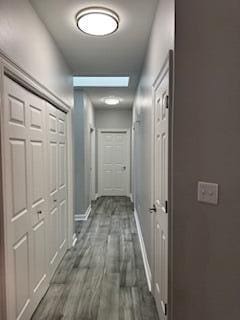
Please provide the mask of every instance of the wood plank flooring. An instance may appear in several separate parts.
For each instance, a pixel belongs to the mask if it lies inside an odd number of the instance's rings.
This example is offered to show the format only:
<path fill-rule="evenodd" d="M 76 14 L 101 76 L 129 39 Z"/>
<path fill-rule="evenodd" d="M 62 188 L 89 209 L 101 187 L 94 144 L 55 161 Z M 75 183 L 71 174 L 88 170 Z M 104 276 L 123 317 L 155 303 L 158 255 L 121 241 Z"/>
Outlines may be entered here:
<path fill-rule="evenodd" d="M 133 211 L 131 201 L 125 197 L 102 197 L 95 202 L 88 221 L 77 223 L 77 232 L 78 240 L 75 247 L 67 252 L 62 262 L 58 268 L 52 280 L 48 291 L 33 315 L 32 320 L 131 320 L 158 320 L 154 298 L 148 290 Z"/>

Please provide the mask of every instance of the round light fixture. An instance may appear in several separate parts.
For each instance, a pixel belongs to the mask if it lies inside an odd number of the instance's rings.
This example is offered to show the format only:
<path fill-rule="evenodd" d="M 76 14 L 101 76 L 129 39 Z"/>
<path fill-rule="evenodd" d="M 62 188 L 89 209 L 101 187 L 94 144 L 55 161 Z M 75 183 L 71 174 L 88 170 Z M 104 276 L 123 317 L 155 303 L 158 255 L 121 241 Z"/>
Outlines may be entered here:
<path fill-rule="evenodd" d="M 102 36 L 108 35 L 113 33 L 118 29 L 119 25 L 119 17 L 115 12 L 111 10 L 106 8 L 96 7 L 89 7 L 91 8 L 86 8 L 78 12 L 76 16 L 77 26 L 81 31 L 89 35 Z"/>
<path fill-rule="evenodd" d="M 106 97 L 108 98 L 104 98 L 104 102 L 105 104 L 113 106 L 114 105 L 118 105 L 120 103 L 120 99 L 115 97 Z"/>

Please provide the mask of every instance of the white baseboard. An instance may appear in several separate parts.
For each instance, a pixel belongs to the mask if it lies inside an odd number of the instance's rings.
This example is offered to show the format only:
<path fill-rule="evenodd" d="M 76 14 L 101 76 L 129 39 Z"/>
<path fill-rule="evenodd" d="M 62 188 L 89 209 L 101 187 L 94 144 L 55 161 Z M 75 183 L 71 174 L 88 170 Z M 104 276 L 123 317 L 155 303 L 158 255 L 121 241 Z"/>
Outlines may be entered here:
<path fill-rule="evenodd" d="M 134 215 L 136 223 L 138 234 L 140 245 L 142 255 L 144 264 L 145 272 L 147 280 L 149 291 L 151 292 L 152 275 L 151 272 L 150 266 L 149 264 L 145 246 L 140 224 L 137 211 L 136 212 L 136 208 L 134 211 Z"/>
<path fill-rule="evenodd" d="M 75 221 L 86 221 L 88 218 L 91 212 L 91 206 L 90 204 L 88 208 L 85 213 L 86 214 L 79 214 L 75 215 Z"/>
<path fill-rule="evenodd" d="M 75 232 L 73 235 L 72 243 L 72 247 L 74 247 L 77 241 L 77 237 Z"/>

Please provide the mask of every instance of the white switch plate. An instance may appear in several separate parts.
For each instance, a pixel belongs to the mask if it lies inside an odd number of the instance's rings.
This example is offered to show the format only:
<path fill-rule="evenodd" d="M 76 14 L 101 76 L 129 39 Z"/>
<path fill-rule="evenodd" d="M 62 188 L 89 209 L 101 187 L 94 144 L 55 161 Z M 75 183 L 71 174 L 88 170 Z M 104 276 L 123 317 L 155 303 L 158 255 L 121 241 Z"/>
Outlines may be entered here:
<path fill-rule="evenodd" d="M 198 201 L 201 202 L 217 205 L 218 203 L 218 184 L 214 183 L 210 183 L 198 181 Z"/>

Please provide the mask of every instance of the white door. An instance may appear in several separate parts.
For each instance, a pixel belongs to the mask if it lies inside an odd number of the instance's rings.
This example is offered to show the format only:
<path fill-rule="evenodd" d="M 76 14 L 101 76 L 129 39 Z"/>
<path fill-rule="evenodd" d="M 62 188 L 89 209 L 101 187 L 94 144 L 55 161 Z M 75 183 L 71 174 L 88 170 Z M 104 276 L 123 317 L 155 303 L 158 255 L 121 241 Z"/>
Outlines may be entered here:
<path fill-rule="evenodd" d="M 95 200 L 96 196 L 95 183 L 95 168 L 96 156 L 95 147 L 96 149 L 95 142 L 96 137 L 95 134 L 95 129 L 91 128 L 90 131 L 90 163 L 91 161 L 90 170 L 90 182 L 91 180 L 90 189 L 91 201 Z"/>
<path fill-rule="evenodd" d="M 58 157 L 59 161 L 58 170 L 58 196 L 59 218 L 59 226 L 58 224 L 59 230 L 58 245 L 60 261 L 62 259 L 67 249 L 67 182 L 66 184 L 67 178 L 67 168 L 66 164 L 67 158 L 66 133 L 66 114 L 58 109 Z"/>
<path fill-rule="evenodd" d="M 155 193 L 154 197 L 155 199 L 154 204 L 156 209 L 154 226 L 155 230 L 154 234 L 155 240 L 155 257 L 154 280 L 154 286 L 153 290 L 160 318 L 162 320 L 167 318 L 168 290 L 168 207 L 168 156 L 169 148 L 168 144 L 169 128 L 169 111 L 168 107 L 169 93 L 169 73 L 167 72 L 161 81 L 155 93 L 155 135 L 154 140 L 155 168 L 154 172 L 155 182 Z"/>
<path fill-rule="evenodd" d="M 5 76 L 4 80 L 5 100 L 3 112 L 3 118 L 4 128 L 3 132 L 4 138 L 4 173 L 6 190 L 5 191 L 5 208 L 4 212 L 6 239 L 6 246 L 7 306 L 8 320 L 25 320 L 29 319 L 34 309 L 39 302 L 46 290 L 48 285 L 47 281 L 46 248 L 46 197 L 44 180 L 46 160 L 44 117 L 44 104 L 42 100 L 33 95 L 10 79 Z"/>
<path fill-rule="evenodd" d="M 99 150 L 98 148 L 99 156 L 99 189 L 100 195 L 109 196 L 129 196 L 130 180 L 130 141 L 129 130 L 109 131 L 103 130 L 99 130 L 99 144 L 98 142 Z"/>
<path fill-rule="evenodd" d="M 48 261 L 50 273 L 50 277 L 52 276 L 65 252 L 67 247 L 66 237 L 67 235 L 67 207 L 66 184 L 66 115 L 53 106 L 48 103 L 47 106 L 47 120 L 48 142 L 48 198 Z"/>

